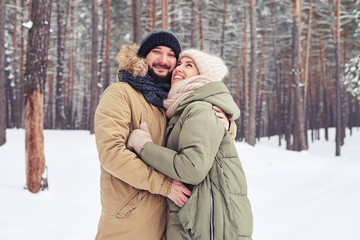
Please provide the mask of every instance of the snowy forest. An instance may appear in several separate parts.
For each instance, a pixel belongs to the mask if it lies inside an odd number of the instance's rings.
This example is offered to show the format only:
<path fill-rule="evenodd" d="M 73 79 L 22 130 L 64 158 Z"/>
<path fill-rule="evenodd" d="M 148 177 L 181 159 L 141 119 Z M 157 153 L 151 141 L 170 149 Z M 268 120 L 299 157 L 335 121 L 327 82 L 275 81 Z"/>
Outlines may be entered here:
<path fill-rule="evenodd" d="M 257 137 L 278 136 L 280 145 L 282 139 L 286 139 L 286 149 L 298 151 L 308 149 L 309 142 L 320 138 L 319 129 L 326 129 L 324 138 L 328 139 L 328 128 L 336 127 L 336 155 L 340 155 L 340 148 L 344 141 L 346 128 L 360 127 L 360 0 L 223 0 L 143 0 L 94 0 L 90 1 L 82 0 L 0 0 L 0 146 L 6 142 L 6 128 L 56 129 L 85 129 L 93 133 L 93 116 L 101 94 L 108 85 L 116 81 L 116 56 L 122 44 L 139 43 L 144 36 L 154 28 L 168 29 L 175 33 L 182 45 L 182 49 L 197 48 L 218 55 L 225 60 L 231 74 L 224 80 L 241 110 L 241 118 L 237 120 L 237 141 L 243 141 L 255 146 Z M 312 131 L 310 140 L 307 134 L 308 130 Z M 42 126 L 34 126 L 36 121 Z"/>

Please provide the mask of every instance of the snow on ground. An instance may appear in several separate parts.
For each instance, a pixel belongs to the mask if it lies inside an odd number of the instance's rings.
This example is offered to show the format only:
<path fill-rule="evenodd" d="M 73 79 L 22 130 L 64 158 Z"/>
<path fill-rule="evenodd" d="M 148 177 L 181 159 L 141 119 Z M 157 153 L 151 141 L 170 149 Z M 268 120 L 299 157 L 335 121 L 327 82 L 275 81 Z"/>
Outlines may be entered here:
<path fill-rule="evenodd" d="M 321 239 L 332 240 L 360 240 L 359 224 L 360 220 L 360 131 L 354 129 L 353 136 L 345 137 L 345 144 L 341 149 L 341 157 L 335 157 L 334 129 L 330 130 L 331 139 L 327 142 L 323 140 L 312 142 L 308 151 L 294 152 L 285 150 L 285 142 L 278 148 L 278 137 L 264 138 L 253 147 L 243 143 L 236 143 L 240 158 L 247 176 L 249 197 L 252 205 L 254 217 L 254 240 L 317 240 Z M 99 165 L 94 137 L 87 131 L 67 131 L 45 130 L 45 156 L 48 169 L 49 189 L 35 195 L 23 189 L 25 182 L 25 164 L 24 129 L 7 129 L 7 143 L 0 148 L 0 240 L 31 239 L 38 240 L 83 240 L 94 239 L 101 209 L 99 195 Z"/>

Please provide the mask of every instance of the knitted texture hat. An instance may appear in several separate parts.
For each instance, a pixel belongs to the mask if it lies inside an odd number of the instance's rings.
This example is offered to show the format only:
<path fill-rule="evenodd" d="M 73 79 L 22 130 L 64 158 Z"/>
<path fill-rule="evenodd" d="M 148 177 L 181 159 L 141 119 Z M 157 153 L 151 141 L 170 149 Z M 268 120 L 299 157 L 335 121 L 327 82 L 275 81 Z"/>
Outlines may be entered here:
<path fill-rule="evenodd" d="M 172 49 L 176 56 L 177 60 L 181 51 L 181 47 L 179 42 L 175 35 L 170 31 L 166 30 L 159 29 L 155 29 L 145 36 L 141 42 L 138 54 L 139 57 L 145 58 L 150 51 L 154 48 L 158 46 L 166 46 Z"/>
<path fill-rule="evenodd" d="M 199 74 L 202 75 L 206 76 L 212 80 L 210 81 L 221 81 L 228 73 L 228 69 L 222 59 L 216 56 L 194 49 L 184 50 L 180 55 L 179 58 L 180 59 L 184 57 L 188 57 L 192 59 L 197 67 L 199 71 Z"/>

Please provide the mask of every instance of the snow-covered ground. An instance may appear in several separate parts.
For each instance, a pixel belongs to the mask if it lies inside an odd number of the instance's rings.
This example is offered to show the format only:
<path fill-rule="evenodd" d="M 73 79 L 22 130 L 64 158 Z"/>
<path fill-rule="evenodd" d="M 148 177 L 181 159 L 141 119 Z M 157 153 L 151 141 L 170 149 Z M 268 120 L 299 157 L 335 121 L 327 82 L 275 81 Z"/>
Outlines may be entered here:
<path fill-rule="evenodd" d="M 356 240 L 360 239 L 360 131 L 354 130 L 353 135 L 345 137 L 345 144 L 341 149 L 341 157 L 335 157 L 334 129 L 331 129 L 329 142 L 322 140 L 311 143 L 309 151 L 293 152 L 284 150 L 285 142 L 278 148 L 278 137 L 261 139 L 254 148 L 244 143 L 236 143 L 239 154 L 247 177 L 249 196 L 252 205 L 254 217 L 254 240 Z M 99 196 L 99 165 L 94 137 L 86 131 L 65 131 L 45 130 L 45 153 L 48 169 L 49 189 L 35 195 L 23 189 L 25 182 L 25 163 L 24 130 L 7 129 L 7 143 L 0 148 L 0 240 L 20 240 L 24 239 L 45 240 L 83 240 L 94 239 L 101 210 Z"/>

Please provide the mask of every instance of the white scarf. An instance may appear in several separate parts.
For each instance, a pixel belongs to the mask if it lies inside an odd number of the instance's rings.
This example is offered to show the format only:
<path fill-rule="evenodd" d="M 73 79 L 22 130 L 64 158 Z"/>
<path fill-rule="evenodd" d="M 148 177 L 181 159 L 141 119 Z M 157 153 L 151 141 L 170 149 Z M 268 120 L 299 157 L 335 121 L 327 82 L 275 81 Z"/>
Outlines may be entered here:
<path fill-rule="evenodd" d="M 192 77 L 190 78 L 177 83 L 173 86 L 171 88 L 168 95 L 167 99 L 164 100 L 164 108 L 167 109 L 166 114 L 168 118 L 171 118 L 174 114 L 179 104 L 193 93 L 194 91 L 208 83 L 212 81 L 207 77 L 203 75 L 197 75 L 199 76 Z"/>

